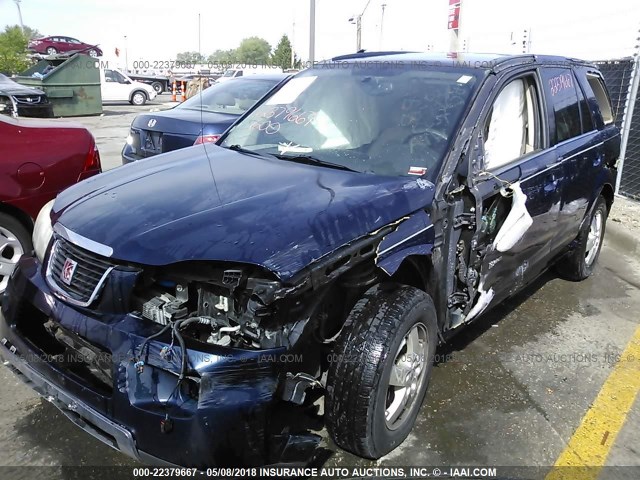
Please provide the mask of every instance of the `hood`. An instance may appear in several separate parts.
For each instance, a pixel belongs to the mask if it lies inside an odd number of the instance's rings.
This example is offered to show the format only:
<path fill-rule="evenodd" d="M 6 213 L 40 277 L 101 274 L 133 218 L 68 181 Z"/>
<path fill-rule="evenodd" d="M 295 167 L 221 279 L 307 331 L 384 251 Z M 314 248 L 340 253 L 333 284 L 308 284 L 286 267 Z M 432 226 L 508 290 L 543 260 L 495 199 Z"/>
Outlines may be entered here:
<path fill-rule="evenodd" d="M 154 89 L 149 85 L 145 83 L 132 80 L 131 81 L 131 87 L 140 88 L 150 93 L 153 92 L 154 96 L 156 93 Z"/>
<path fill-rule="evenodd" d="M 152 131 L 185 135 L 191 135 L 198 136 L 204 129 L 209 133 L 222 133 L 238 119 L 238 115 L 218 113 L 188 109 L 189 108 L 175 108 L 168 110 L 138 115 L 132 123 L 132 127 Z M 148 125 L 151 120 L 157 120 L 152 128 Z"/>
<path fill-rule="evenodd" d="M 22 85 L 6 77 L 2 78 L 0 76 L 0 94 L 15 95 L 45 95 L 45 92 L 39 89 Z"/>
<path fill-rule="evenodd" d="M 344 171 L 243 154 L 212 145 L 200 145 L 183 149 L 121 167 L 82 182 L 62 192 L 54 205 L 54 218 L 69 230 L 114 249 L 112 258 L 139 264 L 162 265 L 191 260 L 229 261 L 261 265 L 286 280 L 311 263 L 333 250 L 430 204 L 434 194 L 434 185 L 421 179 L 402 177 L 386 177 Z"/>

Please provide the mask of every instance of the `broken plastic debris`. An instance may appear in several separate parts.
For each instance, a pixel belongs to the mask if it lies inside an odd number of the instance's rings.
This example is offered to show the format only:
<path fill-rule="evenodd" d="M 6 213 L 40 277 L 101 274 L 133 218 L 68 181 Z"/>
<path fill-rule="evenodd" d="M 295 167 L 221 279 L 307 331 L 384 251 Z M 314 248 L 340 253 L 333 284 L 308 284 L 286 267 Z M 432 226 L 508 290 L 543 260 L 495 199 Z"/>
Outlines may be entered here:
<path fill-rule="evenodd" d="M 526 207 L 527 196 L 522 191 L 519 181 L 510 186 L 512 194 L 512 207 L 497 235 L 493 243 L 494 248 L 500 252 L 505 252 L 511 249 L 524 235 L 531 226 L 533 221 Z"/>
<path fill-rule="evenodd" d="M 464 319 L 465 324 L 469 322 L 482 313 L 488 306 L 492 300 L 495 294 L 494 290 L 492 288 L 487 291 L 484 291 L 482 281 L 478 288 L 479 295 L 477 300 L 473 308 L 472 308 Z"/>

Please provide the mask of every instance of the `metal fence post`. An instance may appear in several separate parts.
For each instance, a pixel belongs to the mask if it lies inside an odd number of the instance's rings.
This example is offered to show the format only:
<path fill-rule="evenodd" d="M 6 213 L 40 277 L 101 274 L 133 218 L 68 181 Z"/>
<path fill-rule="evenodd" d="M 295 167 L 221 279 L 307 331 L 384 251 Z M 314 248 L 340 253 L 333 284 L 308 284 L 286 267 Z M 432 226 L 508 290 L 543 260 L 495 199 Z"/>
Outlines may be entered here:
<path fill-rule="evenodd" d="M 621 132 L 621 141 L 620 158 L 617 167 L 617 175 L 615 189 L 615 194 L 618 195 L 623 174 L 625 159 L 630 132 L 638 89 L 640 81 L 640 57 L 639 52 L 640 48 L 640 44 L 637 44 L 634 56 L 634 64 L 631 76 L 631 80 L 623 117 Z"/>

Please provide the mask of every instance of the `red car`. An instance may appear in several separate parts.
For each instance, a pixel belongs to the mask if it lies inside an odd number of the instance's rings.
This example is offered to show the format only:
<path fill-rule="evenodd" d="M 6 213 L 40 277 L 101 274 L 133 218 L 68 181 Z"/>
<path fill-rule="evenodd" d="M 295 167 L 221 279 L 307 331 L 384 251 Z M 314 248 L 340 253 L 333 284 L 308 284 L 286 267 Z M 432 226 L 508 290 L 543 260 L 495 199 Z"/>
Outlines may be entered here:
<path fill-rule="evenodd" d="M 37 53 L 49 55 L 53 55 L 58 53 L 75 52 L 82 52 L 94 57 L 98 57 L 103 55 L 102 50 L 95 45 L 87 44 L 71 37 L 61 36 L 49 36 L 36 39 L 30 40 L 28 44 L 28 49 Z"/>
<path fill-rule="evenodd" d="M 60 123 L 47 120 L 25 119 L 15 119 L 0 114 L 0 295 L 4 292 L 8 279 L 21 255 L 32 250 L 31 234 L 36 216 L 44 205 L 56 197 L 59 192 L 78 182 L 101 172 L 101 164 L 98 150 L 93 137 L 89 131 L 80 125 L 71 123 Z"/>

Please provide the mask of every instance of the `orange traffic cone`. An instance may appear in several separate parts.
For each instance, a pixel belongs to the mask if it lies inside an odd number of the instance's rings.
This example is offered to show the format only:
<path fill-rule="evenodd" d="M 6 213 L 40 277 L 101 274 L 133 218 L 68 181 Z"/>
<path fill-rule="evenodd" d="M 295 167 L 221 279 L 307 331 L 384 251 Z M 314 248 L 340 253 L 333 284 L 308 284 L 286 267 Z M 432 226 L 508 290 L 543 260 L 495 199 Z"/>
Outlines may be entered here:
<path fill-rule="evenodd" d="M 172 94 L 171 101 L 175 102 L 177 99 L 177 89 L 176 82 L 174 79 L 172 87 Z"/>
<path fill-rule="evenodd" d="M 186 83 L 187 82 L 183 81 L 181 83 L 181 100 L 183 103 L 186 99 Z"/>

